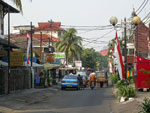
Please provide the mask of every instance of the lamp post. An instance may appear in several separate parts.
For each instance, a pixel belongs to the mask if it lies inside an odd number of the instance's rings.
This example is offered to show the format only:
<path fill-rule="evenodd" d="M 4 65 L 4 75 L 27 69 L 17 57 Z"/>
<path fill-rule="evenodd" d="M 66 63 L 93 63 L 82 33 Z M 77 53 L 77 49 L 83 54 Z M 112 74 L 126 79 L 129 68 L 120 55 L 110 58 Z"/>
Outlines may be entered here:
<path fill-rule="evenodd" d="M 135 43 L 136 45 L 136 56 L 138 56 L 138 25 L 141 21 L 141 20 L 138 16 L 134 16 L 132 19 L 132 23 L 136 26 L 137 32 L 136 31 L 137 39 Z"/>
<path fill-rule="evenodd" d="M 126 18 L 123 20 L 125 21 L 124 24 L 124 32 L 125 44 L 124 48 L 125 56 L 125 62 L 124 60 L 125 68 L 125 81 L 127 78 L 127 53 L 126 40 Z M 117 17 L 112 17 L 110 18 L 110 22 L 115 28 L 115 24 L 116 25 L 118 21 Z M 127 81 L 126 82 L 127 84 Z"/>

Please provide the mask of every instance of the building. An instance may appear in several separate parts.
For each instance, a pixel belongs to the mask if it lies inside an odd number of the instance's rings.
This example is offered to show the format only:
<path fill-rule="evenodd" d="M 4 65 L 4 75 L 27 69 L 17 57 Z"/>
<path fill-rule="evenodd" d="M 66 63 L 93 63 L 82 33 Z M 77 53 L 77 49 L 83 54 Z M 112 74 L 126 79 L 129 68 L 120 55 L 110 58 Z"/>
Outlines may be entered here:
<path fill-rule="evenodd" d="M 107 49 L 105 49 L 98 52 L 103 56 L 107 56 L 108 55 L 108 51 L 110 50 Z"/>

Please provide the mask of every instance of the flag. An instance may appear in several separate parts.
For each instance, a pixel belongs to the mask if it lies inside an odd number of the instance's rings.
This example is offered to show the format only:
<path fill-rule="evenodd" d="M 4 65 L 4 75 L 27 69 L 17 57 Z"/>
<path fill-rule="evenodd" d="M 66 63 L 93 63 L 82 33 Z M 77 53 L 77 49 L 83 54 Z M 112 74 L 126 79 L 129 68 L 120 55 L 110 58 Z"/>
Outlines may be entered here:
<path fill-rule="evenodd" d="M 27 31 L 27 64 L 29 64 L 29 53 L 31 42 L 31 38 L 29 33 Z"/>
<path fill-rule="evenodd" d="M 113 69 L 111 61 L 109 59 L 109 72 L 112 73 L 113 73 Z"/>
<path fill-rule="evenodd" d="M 121 53 L 120 48 L 119 41 L 117 36 L 117 32 L 116 31 L 115 44 L 115 52 L 116 50 L 115 55 L 117 59 L 118 66 L 118 70 L 121 81 L 124 77 L 125 79 L 125 74 L 123 62 Z"/>

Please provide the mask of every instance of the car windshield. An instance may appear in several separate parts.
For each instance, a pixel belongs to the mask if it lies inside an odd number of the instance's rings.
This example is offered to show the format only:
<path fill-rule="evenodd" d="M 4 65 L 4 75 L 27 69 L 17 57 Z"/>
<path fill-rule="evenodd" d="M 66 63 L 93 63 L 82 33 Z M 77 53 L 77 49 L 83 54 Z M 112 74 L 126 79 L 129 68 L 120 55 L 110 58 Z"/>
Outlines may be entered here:
<path fill-rule="evenodd" d="M 67 75 L 63 78 L 66 79 L 77 79 L 77 76 Z"/>

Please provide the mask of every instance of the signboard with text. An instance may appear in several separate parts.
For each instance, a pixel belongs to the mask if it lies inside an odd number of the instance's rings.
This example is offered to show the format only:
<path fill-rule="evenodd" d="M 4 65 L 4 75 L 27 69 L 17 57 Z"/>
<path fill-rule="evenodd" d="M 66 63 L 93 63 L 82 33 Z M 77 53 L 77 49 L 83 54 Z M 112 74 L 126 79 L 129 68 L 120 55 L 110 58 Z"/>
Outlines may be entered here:
<path fill-rule="evenodd" d="M 23 53 L 21 52 L 10 52 L 10 66 L 23 66 Z"/>
<path fill-rule="evenodd" d="M 65 53 L 55 52 L 54 54 L 56 59 L 60 59 L 65 58 Z"/>

